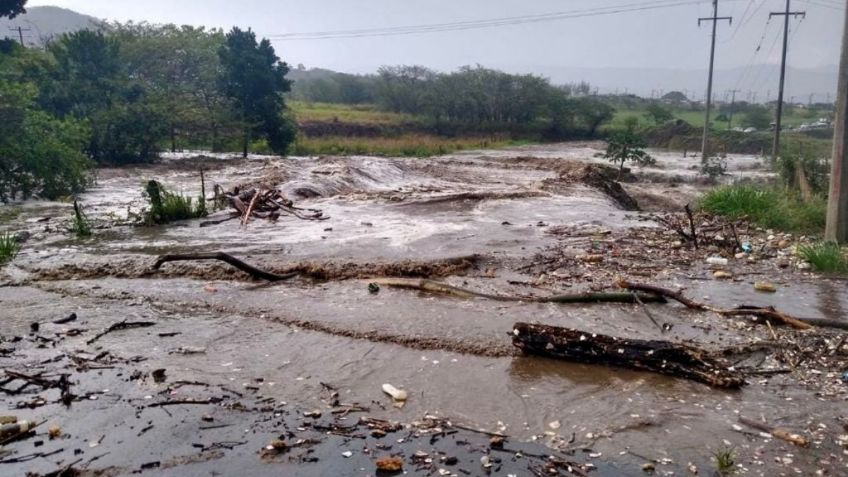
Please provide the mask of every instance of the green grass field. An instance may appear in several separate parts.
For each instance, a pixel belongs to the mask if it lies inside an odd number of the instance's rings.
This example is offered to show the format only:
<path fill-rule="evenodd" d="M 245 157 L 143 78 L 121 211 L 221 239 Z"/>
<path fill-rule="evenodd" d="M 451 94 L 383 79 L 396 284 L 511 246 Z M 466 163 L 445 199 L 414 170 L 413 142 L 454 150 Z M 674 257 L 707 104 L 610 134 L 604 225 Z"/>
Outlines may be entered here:
<path fill-rule="evenodd" d="M 824 113 L 819 114 L 818 112 L 805 110 L 798 108 L 794 108 L 785 112 L 783 118 L 783 125 L 786 127 L 797 127 L 804 123 L 815 122 L 819 117 L 824 116 Z M 620 109 L 617 110 L 613 119 L 608 126 L 613 129 L 624 127 L 626 119 L 634 116 L 638 121 L 640 126 L 654 126 L 654 122 L 646 117 L 644 109 L 634 109 L 630 110 Z M 705 116 L 703 111 L 673 110 L 674 118 L 683 120 L 696 127 L 703 127 Z M 727 130 L 729 123 L 726 121 L 715 121 L 718 114 L 714 111 L 712 115 L 711 120 L 714 129 L 719 130 Z M 745 117 L 744 113 L 734 114 L 733 121 L 733 127 L 741 126 L 744 122 Z"/>
<path fill-rule="evenodd" d="M 418 118 L 412 115 L 381 111 L 374 105 L 353 105 L 322 103 L 310 103 L 299 101 L 291 101 L 286 104 L 291 109 L 298 121 L 340 122 L 375 125 L 398 125 L 418 121 Z"/>
<path fill-rule="evenodd" d="M 373 155 L 403 157 L 426 157 L 451 153 L 462 150 L 477 149 L 490 149 L 522 144 L 522 142 L 498 137 L 472 137 L 450 138 L 420 134 L 403 134 L 395 137 L 342 137 L 332 136 L 312 138 L 306 137 L 299 137 L 292 149 L 291 154 L 299 156 L 322 155 Z"/>

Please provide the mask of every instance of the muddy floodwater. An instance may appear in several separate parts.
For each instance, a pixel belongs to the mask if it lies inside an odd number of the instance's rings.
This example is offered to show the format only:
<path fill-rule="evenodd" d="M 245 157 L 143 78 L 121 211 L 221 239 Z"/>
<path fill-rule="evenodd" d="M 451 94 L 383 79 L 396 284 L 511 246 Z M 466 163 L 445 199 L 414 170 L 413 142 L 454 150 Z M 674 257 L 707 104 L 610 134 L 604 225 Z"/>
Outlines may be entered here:
<path fill-rule="evenodd" d="M 811 274 L 791 251 L 800 238 L 751 227 L 737 231 L 762 254 L 742 257 L 716 250 L 689 250 L 653 214 L 679 211 L 707 188 L 697 174 L 698 159 L 656 150 L 657 165 L 627 173 L 621 189 L 586 172 L 603 163 L 595 143 L 573 143 L 468 152 L 425 159 L 366 157 L 239 157 L 191 153 L 167 154 L 155 165 L 98 170 L 97 184 L 79 198 L 95 227 L 93 238 L 75 239 L 66 232 L 72 210 L 70 204 L 36 201 L 0 206 L 0 232 L 29 233 L 20 254 L 0 272 L 0 367 L 30 376 L 69 376 L 73 398 L 64 403 L 61 390 L 33 385 L 14 392 L 22 382 L 4 378 L 4 413 L 43 424 L 33 437 L 6 444 L 0 475 L 46 475 L 69 468 L 84 475 L 375 475 L 374 461 L 383 455 L 401 456 L 410 475 L 580 475 L 563 468 L 540 472 L 528 455 L 554 453 L 586 465 L 587 475 L 714 475 L 717 453 L 731 452 L 735 475 L 848 475 L 848 385 L 834 361 L 796 360 L 767 353 L 744 365 L 761 367 L 740 390 L 723 390 L 667 375 L 521 355 L 511 342 L 515 322 L 535 322 L 621 337 L 673 341 L 715 350 L 767 342 L 800 352 L 812 333 L 761 325 L 669 304 L 559 304 L 457 297 L 383 286 L 377 293 L 367 285 L 379 277 L 425 278 L 485 293 L 531 297 L 615 289 L 615 277 L 677 289 L 718 306 L 773 306 L 791 316 L 848 321 L 848 281 Z M 171 190 L 198 197 L 202 167 L 209 197 L 213 187 L 278 189 L 299 208 L 320 210 L 326 220 L 303 220 L 283 213 L 276 221 L 253 219 L 243 225 L 236 219 L 200 228 L 202 221 L 228 218 L 229 210 L 215 211 L 209 218 L 147 228 L 127 224 L 146 206 L 141 184 L 155 178 Z M 220 262 L 175 262 L 151 269 L 159 254 L 223 251 L 274 272 L 299 271 L 301 278 L 264 284 Z M 381 443 L 331 426 L 356 423 L 362 415 L 413 426 Z M 326 440 L 296 458 L 263 458 L 263 450 L 274 438 L 292 442 L 307 431 Z M 769 178 L 759 157 L 731 156 L 725 181 Z M 411 434 L 424 416 L 449 420 L 467 430 L 417 442 Z M 803 435 L 810 443 L 804 448 L 740 424 L 740 415 Z M 842 332 L 820 335 L 821 355 L 837 360 L 848 353 Z M 499 463 L 487 467 L 489 437 L 481 431 L 509 436 Z M 725 255 L 729 279 L 719 279 L 705 257 Z M 387 382 L 409 393 L 400 408 L 381 389 Z M 92 338 L 119 322 L 148 323 L 145 327 L 122 329 Z M 443 456 L 426 465 L 414 466 L 415 451 Z M 758 293 L 753 282 L 773 282 L 777 293 Z M 188 404 L 150 405 L 168 400 L 186 400 Z M 60 427 L 59 436 L 48 437 L 48 426 Z M 74 312 L 77 320 L 54 324 Z"/>

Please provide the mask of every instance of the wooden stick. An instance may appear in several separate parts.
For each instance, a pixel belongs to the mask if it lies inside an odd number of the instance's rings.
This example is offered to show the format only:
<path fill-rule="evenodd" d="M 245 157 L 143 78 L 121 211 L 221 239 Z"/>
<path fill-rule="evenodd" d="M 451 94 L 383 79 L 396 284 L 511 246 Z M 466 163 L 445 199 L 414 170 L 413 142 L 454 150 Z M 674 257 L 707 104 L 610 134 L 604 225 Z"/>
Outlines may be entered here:
<path fill-rule="evenodd" d="M 618 279 L 617 284 L 619 287 L 630 290 L 648 292 L 669 298 L 679 302 L 691 309 L 706 311 L 711 311 L 726 316 L 754 316 L 765 319 L 779 322 L 801 330 L 813 328 L 812 324 L 783 313 L 771 307 L 757 307 L 743 306 L 732 309 L 724 309 L 693 301 L 687 298 L 679 292 L 652 285 L 631 283 L 623 279 Z"/>
<path fill-rule="evenodd" d="M 767 423 L 758 421 L 740 416 L 738 421 L 743 424 L 761 431 L 770 434 L 776 438 L 786 441 L 801 447 L 806 447 L 809 443 L 805 437 L 782 428 L 776 428 L 769 425 Z"/>
<path fill-rule="evenodd" d="M 261 191 L 257 190 L 254 194 L 253 198 L 252 198 L 248 207 L 242 219 L 242 226 L 246 226 L 248 222 L 257 200 L 260 195 Z"/>
<path fill-rule="evenodd" d="M 157 323 L 153 322 L 129 322 L 125 320 L 117 323 L 113 324 L 108 328 L 87 341 L 86 343 L 90 345 L 104 336 L 114 331 L 137 328 L 141 328 L 154 326 Z"/>
<path fill-rule="evenodd" d="M 158 270 L 164 263 L 176 261 L 215 260 L 220 260 L 246 273 L 255 278 L 273 282 L 287 280 L 299 275 L 300 272 L 291 272 L 286 274 L 280 275 L 257 268 L 242 261 L 224 252 L 212 252 L 210 253 L 178 254 L 167 254 L 159 257 L 153 267 L 154 270 Z"/>
<path fill-rule="evenodd" d="M 638 299 L 647 302 L 658 302 L 665 303 L 666 301 L 663 297 L 653 294 L 643 294 L 638 296 L 632 293 L 583 293 L 542 297 L 536 297 L 497 295 L 477 292 L 426 279 L 380 278 L 370 282 L 385 286 L 418 290 L 456 296 L 462 298 L 483 298 L 498 301 L 519 301 L 543 303 L 558 303 L 562 304 L 575 303 L 636 303 Z"/>

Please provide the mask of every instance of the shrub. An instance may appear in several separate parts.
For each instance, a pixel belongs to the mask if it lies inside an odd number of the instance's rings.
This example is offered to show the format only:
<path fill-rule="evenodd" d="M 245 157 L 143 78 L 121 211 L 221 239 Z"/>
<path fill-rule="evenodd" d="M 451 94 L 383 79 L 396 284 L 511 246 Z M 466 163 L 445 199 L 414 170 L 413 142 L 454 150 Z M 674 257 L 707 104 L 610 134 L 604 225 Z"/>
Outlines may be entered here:
<path fill-rule="evenodd" d="M 848 273 L 848 258 L 846 258 L 845 252 L 837 243 L 831 242 L 821 242 L 816 244 L 799 246 L 798 251 L 799 256 L 812 265 L 815 270 L 823 272 L 844 273 Z"/>
<path fill-rule="evenodd" d="M 74 216 L 71 225 L 70 230 L 76 237 L 81 238 L 88 237 L 92 235 L 91 227 L 89 221 L 78 202 L 74 200 L 73 208 L 74 206 Z"/>
<path fill-rule="evenodd" d="M 181 194 L 177 194 L 169 192 L 158 182 L 154 180 L 149 180 L 145 188 L 145 194 L 150 204 L 150 209 L 144 214 L 144 223 L 148 225 L 159 224 L 166 224 L 175 221 L 192 219 L 207 216 L 207 210 L 203 198 L 199 199 L 195 207 L 192 206 L 192 199 Z"/>

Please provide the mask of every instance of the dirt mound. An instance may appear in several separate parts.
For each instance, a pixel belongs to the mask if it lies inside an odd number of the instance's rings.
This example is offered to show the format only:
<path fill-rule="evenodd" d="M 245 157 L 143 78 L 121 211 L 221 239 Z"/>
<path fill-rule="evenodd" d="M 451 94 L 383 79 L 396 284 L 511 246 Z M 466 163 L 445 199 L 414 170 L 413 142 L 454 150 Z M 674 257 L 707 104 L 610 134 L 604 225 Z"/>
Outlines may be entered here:
<path fill-rule="evenodd" d="M 598 190 L 610 198 L 621 208 L 625 210 L 638 211 L 639 207 L 637 202 L 628 194 L 617 180 L 618 172 L 615 168 L 608 166 L 571 161 L 561 161 L 558 166 L 559 178 L 554 180 L 550 179 L 544 181 L 546 188 L 555 188 L 563 182 L 567 184 L 578 183 Z"/>

